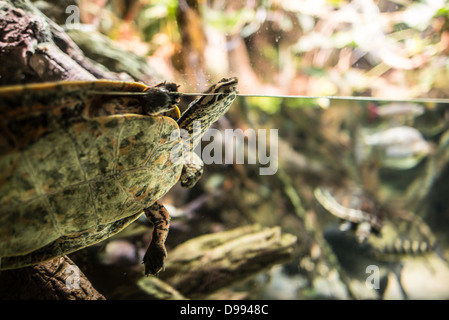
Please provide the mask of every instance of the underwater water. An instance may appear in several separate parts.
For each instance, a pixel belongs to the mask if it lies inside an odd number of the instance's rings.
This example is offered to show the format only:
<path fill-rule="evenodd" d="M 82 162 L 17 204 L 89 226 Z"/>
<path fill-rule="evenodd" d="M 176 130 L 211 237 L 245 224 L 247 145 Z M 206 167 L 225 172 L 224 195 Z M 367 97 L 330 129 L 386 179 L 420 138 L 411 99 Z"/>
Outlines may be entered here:
<path fill-rule="evenodd" d="M 156 277 L 143 276 L 142 258 L 153 232 L 144 215 L 122 231 L 106 240 L 68 255 L 97 290 L 109 299 L 295 299 L 449 299 L 449 249 L 448 245 L 449 201 L 449 101 L 392 101 L 369 99 L 252 97 L 239 97 L 226 115 L 211 128 L 196 151 L 205 164 L 203 176 L 192 189 L 184 189 L 177 183 L 161 200 L 171 215 L 170 231 L 166 241 L 167 255 L 165 269 Z"/>
<path fill-rule="evenodd" d="M 170 212 L 172 221 L 167 241 L 167 262 L 165 270 L 157 278 L 168 283 L 186 297 L 214 299 L 445 299 L 449 298 L 448 230 L 449 222 L 449 109 L 446 103 L 356 99 L 239 97 L 226 115 L 206 135 L 197 151 L 206 165 L 203 176 L 194 188 L 186 190 L 176 186 L 161 200 Z M 97 248 L 101 263 L 108 269 L 94 267 L 85 271 L 95 286 L 109 298 L 143 298 L 131 287 L 134 280 L 147 295 L 156 291 L 152 278 L 142 277 L 140 270 L 134 278 L 131 270 L 140 265 L 139 252 L 143 255 L 148 232 L 133 246 L 124 241 L 128 228 Z M 270 240 L 288 235 L 296 239 L 289 238 L 282 253 Z M 217 273 L 214 261 L 223 261 L 223 268 Z M 187 267 L 196 258 L 199 262 L 192 270 Z M 116 273 L 109 271 L 114 265 L 123 265 Z M 265 228 L 258 233 L 250 228 L 255 225 Z M 263 264 L 250 257 L 257 254 Z M 198 274 L 189 278 L 188 273 Z"/>
<path fill-rule="evenodd" d="M 449 104 L 445 101 L 393 101 L 369 99 L 318 99 L 285 99 L 268 115 L 250 111 L 248 117 L 264 127 L 278 129 L 278 171 L 273 177 L 263 177 L 257 182 L 268 188 L 271 200 L 276 204 L 269 209 L 284 211 L 276 217 L 282 229 L 299 237 L 291 263 L 270 270 L 267 277 L 258 276 L 255 286 L 264 285 L 262 298 L 283 299 L 449 299 L 449 251 L 447 246 L 449 221 Z M 252 218 L 259 222 L 274 221 L 261 205 Z M 265 103 L 264 110 L 270 110 L 269 103 L 255 100 L 254 105 Z"/>

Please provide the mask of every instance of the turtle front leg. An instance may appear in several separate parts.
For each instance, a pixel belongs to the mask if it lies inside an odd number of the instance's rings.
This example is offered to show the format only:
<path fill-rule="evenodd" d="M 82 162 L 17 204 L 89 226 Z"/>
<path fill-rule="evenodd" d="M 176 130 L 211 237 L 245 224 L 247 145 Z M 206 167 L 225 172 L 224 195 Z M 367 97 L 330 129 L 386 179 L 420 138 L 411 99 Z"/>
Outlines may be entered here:
<path fill-rule="evenodd" d="M 203 172 L 204 163 L 195 152 L 191 152 L 186 155 L 184 159 L 183 167 L 180 179 L 182 187 L 187 188 L 192 188 L 198 181 L 201 177 Z"/>
<path fill-rule="evenodd" d="M 156 202 L 151 206 L 143 210 L 148 219 L 153 225 L 152 239 L 143 258 L 143 262 L 145 265 L 145 274 L 157 275 L 160 271 L 164 269 L 164 265 L 167 254 L 165 247 L 165 241 L 167 237 L 169 229 L 169 222 L 170 218 L 168 212 L 162 204 Z"/>

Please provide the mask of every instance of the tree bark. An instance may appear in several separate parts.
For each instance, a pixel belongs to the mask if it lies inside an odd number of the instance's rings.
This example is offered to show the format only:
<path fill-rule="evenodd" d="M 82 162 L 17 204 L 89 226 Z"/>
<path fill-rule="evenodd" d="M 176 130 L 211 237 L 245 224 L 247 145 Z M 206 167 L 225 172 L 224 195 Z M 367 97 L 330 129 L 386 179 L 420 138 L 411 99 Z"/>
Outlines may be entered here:
<path fill-rule="evenodd" d="M 0 1 L 0 85 L 6 85 L 37 82 L 68 80 L 94 80 L 100 78 L 114 80 L 131 80 L 131 77 L 112 72 L 84 56 L 83 52 L 78 47 L 57 24 L 49 19 L 25 0 L 18 0 L 14 1 Z"/>

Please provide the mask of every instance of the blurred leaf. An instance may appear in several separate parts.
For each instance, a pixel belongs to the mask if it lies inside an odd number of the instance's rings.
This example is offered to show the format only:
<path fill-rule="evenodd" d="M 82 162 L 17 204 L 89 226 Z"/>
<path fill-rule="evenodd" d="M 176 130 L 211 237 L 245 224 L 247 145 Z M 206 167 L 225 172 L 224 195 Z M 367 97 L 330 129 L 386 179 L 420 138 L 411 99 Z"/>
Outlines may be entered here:
<path fill-rule="evenodd" d="M 279 112 L 282 101 L 282 98 L 275 98 L 275 97 L 268 99 L 265 97 L 249 97 L 248 100 L 249 105 L 260 109 L 269 114 L 274 114 Z"/>
<path fill-rule="evenodd" d="M 178 4 L 176 0 L 163 0 L 147 6 L 139 13 L 136 23 L 140 28 L 145 36 L 146 40 L 151 40 L 155 34 L 162 32 L 171 32 L 173 37 L 173 30 L 177 30 L 176 17 L 176 9 Z"/>

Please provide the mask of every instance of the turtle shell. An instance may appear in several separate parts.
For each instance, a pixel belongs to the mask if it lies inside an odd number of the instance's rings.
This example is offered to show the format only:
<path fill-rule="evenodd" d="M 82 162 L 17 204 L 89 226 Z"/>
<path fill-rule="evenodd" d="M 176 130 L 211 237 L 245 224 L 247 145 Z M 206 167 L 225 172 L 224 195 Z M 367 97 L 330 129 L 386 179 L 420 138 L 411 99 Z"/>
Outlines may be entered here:
<path fill-rule="evenodd" d="M 161 198 L 179 179 L 182 169 L 181 154 L 182 150 L 178 124 L 171 117 L 144 115 L 141 98 L 134 96 L 107 95 L 106 92 L 143 92 L 150 88 L 141 84 L 112 81 L 79 81 L 0 88 L 0 108 L 2 116 L 0 120 L 0 247 L 1 269 L 16 268 L 47 260 L 60 255 L 72 252 L 105 239 L 121 230 L 141 215 L 142 210 Z M 150 103 L 164 105 L 175 104 L 170 95 L 163 96 Z M 164 93 L 164 87 L 158 86 L 158 93 Z"/>

